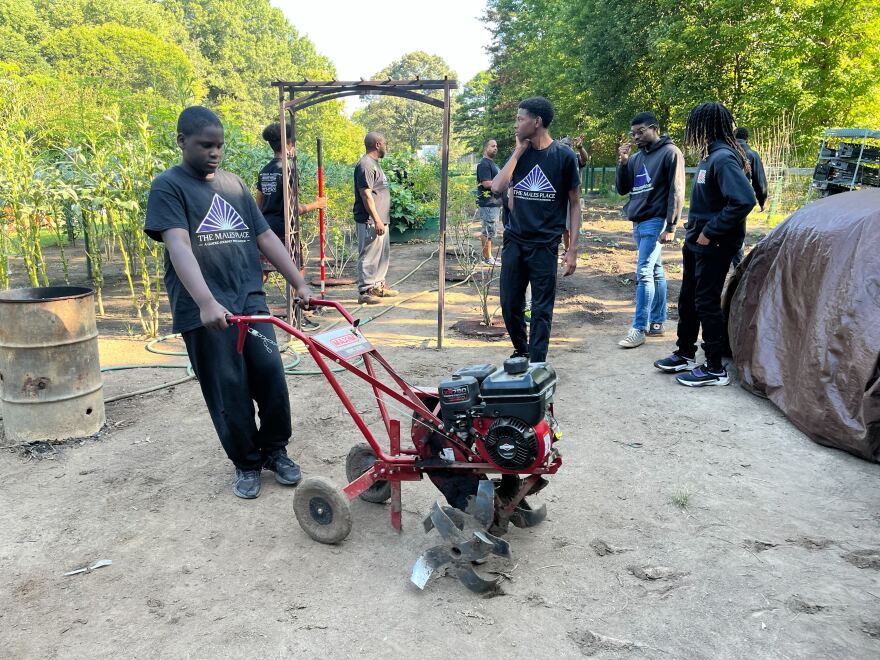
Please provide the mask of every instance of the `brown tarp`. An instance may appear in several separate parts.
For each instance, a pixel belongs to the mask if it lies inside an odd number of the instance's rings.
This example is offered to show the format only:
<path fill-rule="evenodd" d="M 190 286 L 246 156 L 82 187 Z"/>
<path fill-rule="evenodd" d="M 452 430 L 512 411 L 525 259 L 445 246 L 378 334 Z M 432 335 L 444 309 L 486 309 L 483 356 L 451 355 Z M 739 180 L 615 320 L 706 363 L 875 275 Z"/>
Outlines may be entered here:
<path fill-rule="evenodd" d="M 743 386 L 757 394 L 768 397 L 800 429 L 818 443 L 839 448 L 869 460 L 880 461 L 880 263 L 880 189 L 865 189 L 820 199 L 795 212 L 760 242 L 743 262 L 729 285 L 725 301 L 729 317 L 730 342 Z"/>

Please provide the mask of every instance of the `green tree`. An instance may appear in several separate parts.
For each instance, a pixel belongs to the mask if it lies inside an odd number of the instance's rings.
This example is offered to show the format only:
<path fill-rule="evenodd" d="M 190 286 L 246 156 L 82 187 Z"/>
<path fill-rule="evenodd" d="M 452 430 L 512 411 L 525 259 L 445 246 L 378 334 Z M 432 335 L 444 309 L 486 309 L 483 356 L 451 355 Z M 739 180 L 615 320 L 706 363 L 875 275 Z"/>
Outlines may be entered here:
<path fill-rule="evenodd" d="M 442 110 L 420 102 L 396 97 L 375 96 L 367 98 L 367 105 L 355 113 L 354 119 L 369 130 L 381 131 L 386 137 L 392 150 L 404 147 L 415 150 L 426 144 L 439 144 L 442 134 Z M 373 78 L 379 80 L 390 79 L 431 79 L 456 78 L 455 73 L 441 57 L 420 51 L 407 54 L 375 74 Z M 443 97 L 442 91 L 434 91 L 429 94 L 439 99 Z"/>
<path fill-rule="evenodd" d="M 274 80 L 331 79 L 335 76 L 334 66 L 327 58 L 318 54 L 313 44 L 297 32 L 280 10 L 271 6 L 268 0 L 167 0 L 164 4 L 185 28 L 207 64 L 204 75 L 207 86 L 207 103 L 222 110 L 225 115 L 255 130 L 277 117 L 278 93 L 271 85 Z"/>
<path fill-rule="evenodd" d="M 454 118 L 454 130 L 457 137 L 464 142 L 471 151 L 479 153 L 485 140 L 495 136 L 491 134 L 491 128 L 486 125 L 485 118 L 491 106 L 490 92 L 491 74 L 487 71 L 481 71 L 463 86 L 462 91 L 457 100 L 457 106 Z"/>
<path fill-rule="evenodd" d="M 517 98 L 533 94 L 546 95 L 557 107 L 554 135 L 583 131 L 593 140 L 593 153 L 612 161 L 616 144 L 637 111 L 654 110 L 664 129 L 679 137 L 690 107 L 712 98 L 726 103 L 739 123 L 757 129 L 772 127 L 783 115 L 796 117 L 800 144 L 813 144 L 823 127 L 861 122 L 870 126 L 880 125 L 880 77 L 876 76 L 880 50 L 880 5 L 872 0 L 858 0 L 842 5 L 811 0 L 650 0 L 637 3 L 616 0 L 489 0 L 486 19 L 495 35 L 491 50 L 493 64 L 485 95 L 488 101 L 483 125 L 490 131 L 498 130 L 500 113 L 512 117 Z"/>
<path fill-rule="evenodd" d="M 33 0 L 0 0 L 0 27 L 7 28 L 10 32 L 20 36 L 29 44 L 35 44 L 43 38 L 48 27 L 41 19 Z"/>
<path fill-rule="evenodd" d="M 179 93 L 180 80 L 189 80 L 192 75 L 192 66 L 184 52 L 179 48 L 142 29 L 127 27 L 112 22 L 99 26 L 77 26 L 58 30 L 40 44 L 41 53 L 46 60 L 57 72 L 86 80 L 91 84 L 138 91 L 152 89 L 165 98 L 174 99 Z"/>

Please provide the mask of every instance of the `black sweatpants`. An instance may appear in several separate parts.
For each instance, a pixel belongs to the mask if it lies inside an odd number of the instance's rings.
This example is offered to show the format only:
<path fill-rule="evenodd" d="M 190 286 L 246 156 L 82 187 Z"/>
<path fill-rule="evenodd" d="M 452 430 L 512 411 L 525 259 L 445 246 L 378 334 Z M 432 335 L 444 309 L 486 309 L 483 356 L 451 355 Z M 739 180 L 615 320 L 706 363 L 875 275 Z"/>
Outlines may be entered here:
<path fill-rule="evenodd" d="M 721 307 L 721 297 L 726 277 L 736 250 L 722 247 L 714 247 L 711 252 L 695 252 L 686 243 L 683 249 L 683 278 L 678 304 L 679 318 L 678 327 L 677 354 L 693 360 L 697 350 L 696 342 L 702 325 L 702 346 L 710 369 L 719 371 L 722 367 L 722 358 L 726 341 L 725 322 Z"/>
<path fill-rule="evenodd" d="M 529 355 L 530 362 L 542 362 L 546 360 L 549 343 L 556 289 L 558 250 L 558 244 L 538 246 L 528 246 L 505 236 L 503 243 L 502 260 L 500 279 L 500 302 L 505 325 L 515 351 Z M 525 318 L 525 291 L 530 283 L 532 297 L 530 329 L 527 336 Z"/>
<path fill-rule="evenodd" d="M 291 415 L 288 391 L 281 358 L 276 346 L 269 344 L 269 351 L 261 339 L 248 333 L 242 354 L 236 351 L 238 332 L 235 326 L 223 331 L 201 328 L 182 333 L 188 354 L 199 383 L 213 423 L 226 454 L 236 467 L 245 470 L 260 469 L 266 456 L 273 451 L 287 446 L 291 433 Z M 275 341 L 274 327 L 270 324 L 254 324 L 254 328 L 265 336 Z M 254 401 L 259 412 L 260 426 L 256 426 Z"/>

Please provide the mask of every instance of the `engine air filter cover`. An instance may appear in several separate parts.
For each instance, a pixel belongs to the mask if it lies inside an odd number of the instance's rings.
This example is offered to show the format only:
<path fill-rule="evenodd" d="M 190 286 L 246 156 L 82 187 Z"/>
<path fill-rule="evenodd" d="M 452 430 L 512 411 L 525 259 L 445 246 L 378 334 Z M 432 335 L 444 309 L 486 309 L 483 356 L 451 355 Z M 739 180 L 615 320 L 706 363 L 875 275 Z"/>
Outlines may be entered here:
<path fill-rule="evenodd" d="M 537 424 L 544 418 L 548 402 L 552 401 L 557 381 L 555 370 L 547 363 L 529 363 L 525 372 L 513 374 L 500 369 L 483 380 L 480 386 L 480 393 L 485 406 L 485 415 L 491 417 L 515 417 L 533 426 Z"/>

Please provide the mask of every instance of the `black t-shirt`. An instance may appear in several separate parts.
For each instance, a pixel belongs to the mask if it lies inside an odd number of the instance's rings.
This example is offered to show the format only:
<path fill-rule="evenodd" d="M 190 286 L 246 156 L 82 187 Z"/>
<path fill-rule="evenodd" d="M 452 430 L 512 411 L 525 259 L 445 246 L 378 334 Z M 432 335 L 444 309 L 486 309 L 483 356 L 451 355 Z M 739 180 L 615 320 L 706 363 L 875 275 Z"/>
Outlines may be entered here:
<path fill-rule="evenodd" d="M 480 185 L 481 181 L 492 180 L 498 174 L 499 169 L 493 160 L 485 156 L 478 164 L 476 172 L 477 184 L 477 202 L 479 207 L 497 207 L 502 205 L 501 196 L 494 194 Z"/>
<path fill-rule="evenodd" d="M 505 229 L 505 236 L 522 243 L 536 245 L 558 243 L 566 226 L 566 218 L 569 191 L 579 189 L 580 181 L 577 157 L 569 147 L 555 141 L 543 151 L 531 147 L 518 162 L 511 179 L 513 199 L 508 225 Z"/>
<path fill-rule="evenodd" d="M 217 171 L 211 180 L 199 179 L 178 164 L 161 174 L 153 182 L 148 199 L 145 231 L 152 239 L 162 241 L 162 231 L 174 228 L 184 229 L 189 232 L 193 252 L 203 276 L 215 299 L 233 314 L 268 314 L 262 285 L 262 275 L 256 237 L 269 229 L 251 194 L 239 177 L 224 171 Z M 200 310 L 176 274 L 167 249 L 165 255 L 165 283 L 171 304 L 174 332 L 185 332 L 201 326 Z"/>
<path fill-rule="evenodd" d="M 273 159 L 259 172 L 257 180 L 257 189 L 263 194 L 263 200 L 260 210 L 270 227 L 283 241 L 285 232 L 284 223 L 283 198 L 283 177 L 282 162 L 278 159 Z M 293 173 L 291 168 L 290 176 L 292 181 Z"/>
<path fill-rule="evenodd" d="M 365 223 L 369 220 L 370 216 L 361 198 L 360 191 L 367 188 L 371 190 L 376 208 L 381 220 L 387 225 L 390 221 L 390 192 L 387 178 L 380 166 L 378 161 L 365 154 L 357 163 L 354 170 L 354 196 L 353 215 L 356 222 Z"/>

